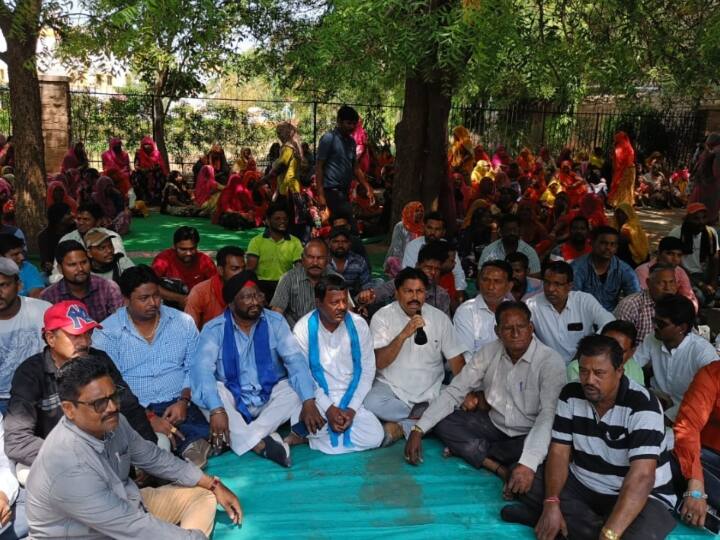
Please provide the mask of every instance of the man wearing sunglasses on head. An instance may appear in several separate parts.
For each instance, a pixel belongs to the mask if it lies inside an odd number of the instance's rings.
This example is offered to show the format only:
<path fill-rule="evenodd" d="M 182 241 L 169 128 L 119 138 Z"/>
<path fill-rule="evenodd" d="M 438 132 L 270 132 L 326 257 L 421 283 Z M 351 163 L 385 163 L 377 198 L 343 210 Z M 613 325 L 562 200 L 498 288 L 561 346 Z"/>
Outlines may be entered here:
<path fill-rule="evenodd" d="M 68 300 L 59 303 L 47 309 L 44 315 L 43 337 L 47 345 L 42 352 L 27 358 L 17 369 L 14 375 L 10 392 L 11 396 L 8 412 L 5 418 L 5 450 L 9 458 L 15 462 L 18 479 L 24 484 L 30 467 L 37 456 L 44 441 L 63 415 L 58 396 L 57 373 L 62 366 L 81 355 L 91 354 L 97 362 L 106 366 L 115 384 L 127 388 L 127 385 L 110 357 L 102 351 L 90 347 L 92 332 L 101 326 L 89 316 L 86 305 L 78 301 Z M 158 441 L 136 396 L 129 389 L 124 392 L 120 402 L 120 411 L 126 418 L 131 426 L 144 438 L 152 442 Z"/>
<path fill-rule="evenodd" d="M 28 496 L 27 513 L 32 538 L 132 539 L 140 538 L 169 539 L 185 538 L 206 539 L 212 532 L 217 503 L 223 507 L 231 521 L 236 524 L 242 520 L 242 509 L 236 496 L 216 478 L 205 476 L 198 467 L 179 458 L 140 437 L 119 412 L 121 390 L 114 382 L 107 367 L 91 356 L 82 356 L 63 366 L 58 376 L 58 394 L 64 415 L 43 446 L 34 463 L 27 484 Z M 128 475 L 132 465 L 173 483 L 159 488 L 138 488 Z"/>

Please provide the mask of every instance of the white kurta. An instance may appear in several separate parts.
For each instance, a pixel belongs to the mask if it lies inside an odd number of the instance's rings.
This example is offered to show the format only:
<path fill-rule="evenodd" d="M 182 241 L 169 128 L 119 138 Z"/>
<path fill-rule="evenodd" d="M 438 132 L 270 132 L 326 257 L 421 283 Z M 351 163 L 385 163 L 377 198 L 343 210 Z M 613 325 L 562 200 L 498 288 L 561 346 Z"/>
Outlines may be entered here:
<path fill-rule="evenodd" d="M 378 419 L 363 407 L 362 403 L 371 387 L 375 374 L 375 358 L 372 338 L 367 323 L 358 315 L 350 313 L 357 332 L 361 350 L 361 360 L 362 372 L 355 391 L 348 407 L 356 412 L 352 425 L 351 434 L 352 447 L 346 448 L 343 444 L 343 438 L 340 434 L 338 447 L 332 447 L 326 423 L 323 429 L 308 437 L 310 447 L 328 454 L 338 454 L 375 448 L 381 444 L 383 437 L 383 429 Z M 353 368 L 350 339 L 346 325 L 343 323 L 332 333 L 319 320 L 318 329 L 318 343 L 320 358 L 328 388 L 328 394 L 318 385 L 316 393 L 316 403 L 323 416 L 331 405 L 338 407 L 352 380 Z M 293 331 L 300 346 L 307 358 L 309 351 L 308 322 L 314 311 L 300 318 Z"/>

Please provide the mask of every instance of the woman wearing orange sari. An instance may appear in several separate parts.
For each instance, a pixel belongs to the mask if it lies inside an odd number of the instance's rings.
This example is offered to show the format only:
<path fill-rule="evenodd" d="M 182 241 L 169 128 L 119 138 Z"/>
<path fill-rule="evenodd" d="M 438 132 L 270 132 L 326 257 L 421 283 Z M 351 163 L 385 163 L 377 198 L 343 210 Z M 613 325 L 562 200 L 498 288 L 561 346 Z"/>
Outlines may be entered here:
<path fill-rule="evenodd" d="M 612 183 L 608 199 L 609 204 L 616 207 L 622 203 L 627 203 L 632 207 L 634 203 L 635 178 L 636 174 L 635 161 L 635 152 L 630 142 L 628 135 L 624 132 L 620 131 L 615 136 L 614 140 L 615 144 L 613 164 Z"/>
<path fill-rule="evenodd" d="M 424 213 L 424 208 L 423 204 L 417 201 L 413 201 L 406 204 L 402 211 L 401 220 L 395 226 L 393 230 L 391 241 L 384 264 L 384 270 L 390 277 L 394 277 L 401 269 L 401 263 L 406 245 L 412 240 L 424 234 L 424 227 L 423 223 Z"/>
<path fill-rule="evenodd" d="M 453 129 L 452 138 L 452 143 L 448 152 L 449 188 L 449 193 L 441 189 L 440 211 L 444 213 L 448 219 L 448 226 L 454 229 L 456 216 L 464 212 L 471 203 L 471 174 L 475 165 L 474 150 L 469 131 L 463 126 L 458 126 Z M 462 195 L 462 209 L 456 202 L 456 194 L 459 190 Z"/>

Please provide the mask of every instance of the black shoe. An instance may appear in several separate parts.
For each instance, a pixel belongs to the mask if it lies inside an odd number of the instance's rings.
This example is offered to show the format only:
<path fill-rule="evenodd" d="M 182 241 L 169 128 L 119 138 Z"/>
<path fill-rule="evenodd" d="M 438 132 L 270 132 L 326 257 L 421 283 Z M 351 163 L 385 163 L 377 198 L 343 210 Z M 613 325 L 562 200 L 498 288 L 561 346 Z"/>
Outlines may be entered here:
<path fill-rule="evenodd" d="M 416 403 L 411 410 L 409 414 L 408 418 L 412 420 L 416 420 L 420 418 L 427 408 L 428 408 L 429 404 L 428 402 L 423 402 L 419 403 Z"/>
<path fill-rule="evenodd" d="M 288 468 L 291 466 L 290 451 L 289 446 L 285 443 L 277 432 L 275 432 L 265 437 L 263 440 L 265 447 L 261 455 L 267 459 L 275 462 L 284 467 Z"/>
<path fill-rule="evenodd" d="M 537 519 L 533 512 L 525 504 L 510 504 L 503 507 L 500 512 L 500 516 L 503 521 L 511 523 L 517 523 L 531 527 L 535 526 Z"/>

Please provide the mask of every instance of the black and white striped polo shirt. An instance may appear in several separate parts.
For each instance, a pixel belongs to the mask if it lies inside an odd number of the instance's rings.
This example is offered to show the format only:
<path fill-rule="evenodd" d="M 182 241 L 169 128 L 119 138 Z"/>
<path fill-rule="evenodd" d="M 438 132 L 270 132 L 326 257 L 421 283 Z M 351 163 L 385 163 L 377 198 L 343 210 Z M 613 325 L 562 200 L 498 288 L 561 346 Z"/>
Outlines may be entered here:
<path fill-rule="evenodd" d="M 590 490 L 606 495 L 618 495 L 624 479 L 630 468 L 630 462 L 636 459 L 657 459 L 657 465 L 654 489 L 650 495 L 673 507 L 676 497 L 672 488 L 672 477 L 669 460 L 669 452 L 664 441 L 665 435 L 662 409 L 657 399 L 643 387 L 623 376 L 618 390 L 615 405 L 600 419 L 592 404 L 585 398 L 580 382 L 568 383 L 562 390 L 558 401 L 552 434 L 552 442 L 572 445 L 573 451 L 570 469 L 577 479 Z"/>

